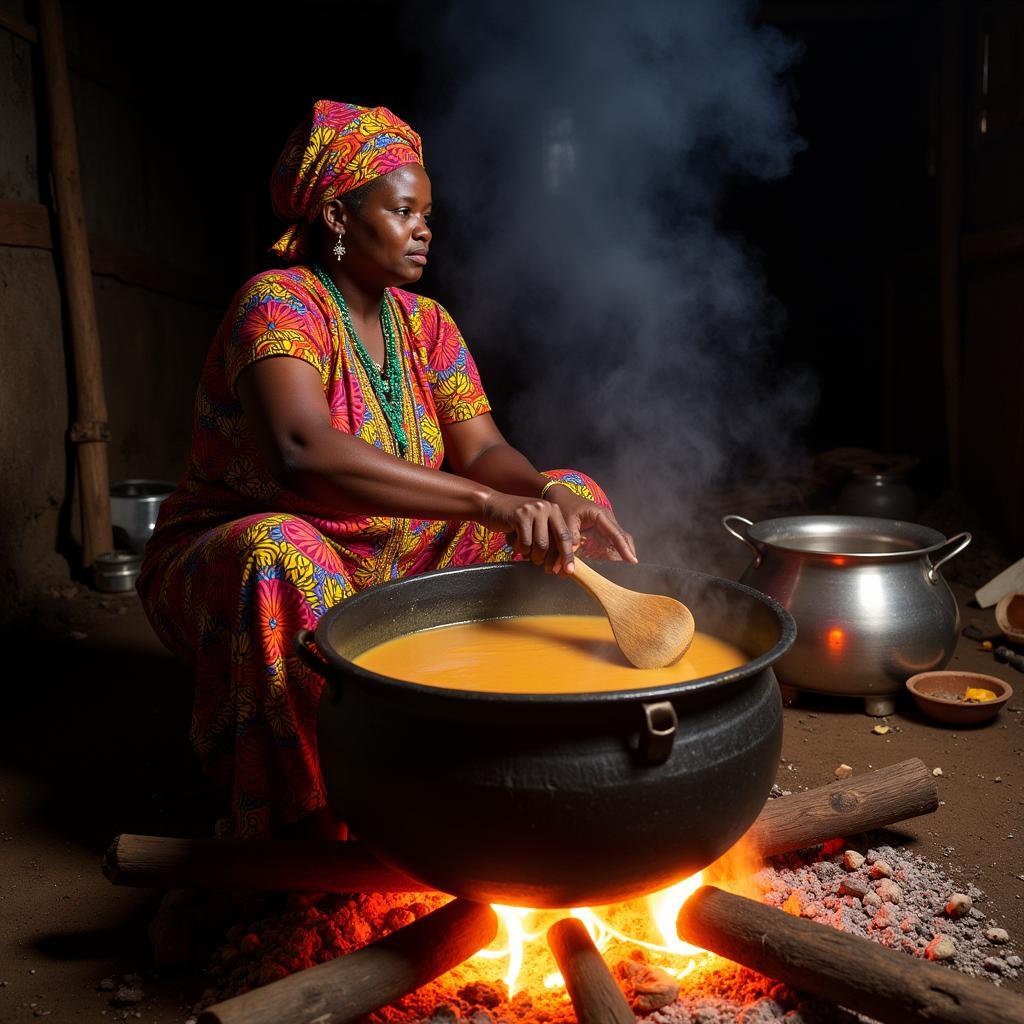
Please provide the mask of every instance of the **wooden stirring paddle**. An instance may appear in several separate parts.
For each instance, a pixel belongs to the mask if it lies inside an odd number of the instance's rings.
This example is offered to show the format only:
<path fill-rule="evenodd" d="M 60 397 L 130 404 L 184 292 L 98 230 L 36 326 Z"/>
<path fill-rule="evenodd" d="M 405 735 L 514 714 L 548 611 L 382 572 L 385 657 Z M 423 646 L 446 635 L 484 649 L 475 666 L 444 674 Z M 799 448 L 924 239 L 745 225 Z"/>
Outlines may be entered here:
<path fill-rule="evenodd" d="M 617 644 L 625 657 L 637 668 L 661 668 L 676 662 L 690 647 L 695 631 L 694 616 L 684 604 L 669 597 L 636 592 L 612 583 L 577 557 L 573 559 L 574 571 L 569 575 L 592 595 L 602 607 L 609 620 Z"/>

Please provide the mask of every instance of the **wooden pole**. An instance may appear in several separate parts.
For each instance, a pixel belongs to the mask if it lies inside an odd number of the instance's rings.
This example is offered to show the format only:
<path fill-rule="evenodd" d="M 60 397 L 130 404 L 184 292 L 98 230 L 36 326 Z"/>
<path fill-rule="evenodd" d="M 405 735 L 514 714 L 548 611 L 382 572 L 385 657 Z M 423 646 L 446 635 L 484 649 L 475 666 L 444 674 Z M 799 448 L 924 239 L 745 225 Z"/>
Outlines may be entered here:
<path fill-rule="evenodd" d="M 103 872 L 113 884 L 126 886 L 303 892 L 421 892 L 431 889 L 378 861 L 369 851 L 356 842 L 333 842 L 325 840 L 225 839 L 197 840 L 123 834 L 116 839 L 104 857 Z"/>
<path fill-rule="evenodd" d="M 635 1017 L 626 999 L 582 922 L 575 918 L 563 918 L 552 925 L 547 932 L 547 942 L 558 964 L 572 1002 L 578 1024 L 635 1024 Z"/>
<path fill-rule="evenodd" d="M 993 984 L 880 945 L 876 943 L 706 885 L 687 900 L 680 911 L 677 923 L 678 937 L 794 987 L 889 1024 L 1006 1024 L 1010 1021 L 1024 1021 L 1024 999 Z"/>
<path fill-rule="evenodd" d="M 832 838 L 854 834 L 934 811 L 938 805 L 938 794 L 935 780 L 927 766 L 917 757 L 891 766 L 801 793 L 769 801 L 744 837 L 757 853 L 765 857 L 815 845 Z"/>
<path fill-rule="evenodd" d="M 197 840 L 121 834 L 106 853 L 103 870 L 113 884 L 144 887 L 245 889 L 265 891 L 362 892 L 424 891 L 429 888 L 384 865 L 357 842 L 340 843 L 320 840 Z M 763 857 L 816 845 L 829 839 L 861 832 L 934 811 L 938 805 L 937 784 L 922 760 L 914 758 L 898 764 L 802 793 L 769 801 L 742 841 L 747 851 Z"/>
<path fill-rule="evenodd" d="M 959 482 L 960 402 L 962 348 L 961 261 L 963 201 L 962 190 L 963 109 L 962 90 L 963 9 L 959 0 L 944 0 L 942 7 L 941 34 L 939 159 L 938 163 L 939 291 L 942 370 L 944 383 L 949 483 L 955 489 Z"/>
<path fill-rule="evenodd" d="M 201 1024 L 346 1024 L 396 1000 L 461 963 L 493 941 L 499 922 L 490 906 L 457 899 L 370 946 L 303 971 L 208 1008 L 198 1017 Z"/>
<path fill-rule="evenodd" d="M 75 125 L 68 76 L 59 0 L 38 0 L 39 40 L 45 85 L 55 199 L 76 383 L 76 419 L 70 429 L 70 440 L 76 445 L 83 538 L 82 562 L 85 569 L 92 565 L 96 555 L 113 549 L 106 445 L 110 438 L 107 409 L 102 376 L 101 349 L 95 310 L 89 251 L 81 192 Z"/>

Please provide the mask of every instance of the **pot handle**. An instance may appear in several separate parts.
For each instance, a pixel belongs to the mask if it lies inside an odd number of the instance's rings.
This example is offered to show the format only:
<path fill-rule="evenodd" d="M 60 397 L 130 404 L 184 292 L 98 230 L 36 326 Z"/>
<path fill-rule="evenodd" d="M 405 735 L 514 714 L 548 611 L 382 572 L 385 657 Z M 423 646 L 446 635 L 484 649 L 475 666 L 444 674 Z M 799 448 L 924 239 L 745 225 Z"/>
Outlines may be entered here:
<path fill-rule="evenodd" d="M 754 525 L 752 521 L 741 516 L 733 514 L 729 514 L 722 517 L 721 524 L 730 534 L 752 549 L 755 557 L 753 568 L 758 568 L 762 561 L 762 551 L 749 537 L 748 529 Z M 732 525 L 733 521 L 743 525 L 739 530 Z"/>
<path fill-rule="evenodd" d="M 316 651 L 311 642 L 314 637 L 313 631 L 308 629 L 302 629 L 296 632 L 294 639 L 296 651 L 300 659 L 313 671 L 327 678 L 331 667 Z"/>
<path fill-rule="evenodd" d="M 670 701 L 642 704 L 644 715 L 644 727 L 640 737 L 639 752 L 640 759 L 644 764 L 653 766 L 663 764 L 671 753 L 678 724 L 678 720 L 674 707 Z"/>
<path fill-rule="evenodd" d="M 928 578 L 933 585 L 938 584 L 940 578 L 937 570 L 945 563 L 965 549 L 971 541 L 972 537 L 971 533 L 965 531 L 951 537 L 933 554 L 937 554 L 949 546 L 953 548 L 933 563 L 929 557 L 930 566 L 928 572 Z"/>

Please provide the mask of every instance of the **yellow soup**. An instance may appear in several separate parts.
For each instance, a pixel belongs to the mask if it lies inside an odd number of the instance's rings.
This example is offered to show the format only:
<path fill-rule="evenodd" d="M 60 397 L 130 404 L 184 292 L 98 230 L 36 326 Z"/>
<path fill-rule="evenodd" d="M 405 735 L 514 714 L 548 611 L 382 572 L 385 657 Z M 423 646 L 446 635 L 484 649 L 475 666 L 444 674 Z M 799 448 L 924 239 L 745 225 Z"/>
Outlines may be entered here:
<path fill-rule="evenodd" d="M 671 684 L 711 675 L 737 667 L 749 660 L 738 648 L 698 631 L 686 655 L 673 665 L 662 669 L 638 669 L 629 664 L 616 646 L 609 623 L 603 616 L 546 615 L 482 621 L 435 628 L 399 637 L 368 650 L 355 659 L 357 665 L 389 677 L 443 688 L 504 693 L 564 693 L 624 690 Z"/>

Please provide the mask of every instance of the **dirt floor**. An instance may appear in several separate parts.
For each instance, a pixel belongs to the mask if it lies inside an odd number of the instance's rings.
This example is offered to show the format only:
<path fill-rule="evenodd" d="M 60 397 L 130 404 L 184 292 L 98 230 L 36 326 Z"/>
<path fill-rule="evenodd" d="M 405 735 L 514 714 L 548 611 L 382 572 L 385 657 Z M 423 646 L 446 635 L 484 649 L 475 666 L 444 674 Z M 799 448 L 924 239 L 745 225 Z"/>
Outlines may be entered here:
<path fill-rule="evenodd" d="M 222 809 L 196 769 L 186 742 L 190 699 L 190 679 L 157 642 L 134 595 L 103 596 L 81 588 L 48 598 L 38 615 L 39 627 L 18 637 L 29 663 L 22 681 L 9 680 L 0 736 L 0 1021 L 108 1019 L 122 1016 L 98 984 L 110 976 L 140 975 L 146 998 L 129 1009 L 127 1018 L 181 1024 L 205 986 L 199 971 L 157 977 L 153 971 L 146 930 L 160 893 L 112 888 L 99 871 L 104 848 L 120 832 L 207 837 Z M 941 805 L 935 814 L 896 826 L 888 838 L 938 862 L 953 878 L 973 882 L 988 895 L 982 910 L 1008 930 L 1016 946 L 1024 939 L 1024 677 L 962 637 L 951 667 L 992 673 L 1011 683 L 1018 692 L 994 722 L 972 729 L 950 728 L 927 721 L 909 702 L 901 703 L 884 736 L 871 731 L 878 721 L 864 717 L 859 704 L 807 698 L 785 712 L 785 734 L 777 781 L 783 789 L 795 791 L 828 783 L 841 761 L 861 772 L 915 756 L 943 771 L 938 781 Z M 965 622 L 993 626 L 993 613 L 968 606 L 969 590 L 955 586 Z M 1024 993 L 1024 977 L 1005 983 Z"/>

